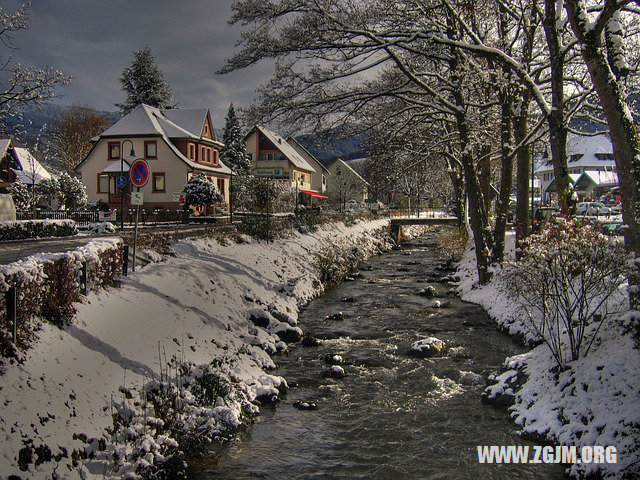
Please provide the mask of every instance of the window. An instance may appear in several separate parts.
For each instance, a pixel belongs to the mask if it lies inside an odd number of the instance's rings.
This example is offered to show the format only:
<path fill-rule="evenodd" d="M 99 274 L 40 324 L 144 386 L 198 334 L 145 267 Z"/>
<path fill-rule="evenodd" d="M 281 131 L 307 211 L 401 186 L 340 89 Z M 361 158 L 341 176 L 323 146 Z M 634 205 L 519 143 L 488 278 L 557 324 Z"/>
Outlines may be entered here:
<path fill-rule="evenodd" d="M 161 192 L 165 192 L 165 173 L 163 172 L 154 172 L 153 175 L 152 192 L 154 193 Z"/>
<path fill-rule="evenodd" d="M 120 159 L 120 143 L 118 142 L 108 142 L 108 159 L 112 160 L 113 159 Z"/>
<path fill-rule="evenodd" d="M 225 194 L 225 180 L 223 179 L 217 179 L 217 186 L 219 191 L 223 198 L 224 198 Z"/>
<path fill-rule="evenodd" d="M 325 185 L 326 185 L 326 178 L 323 174 L 322 179 L 322 184 Z"/>
<path fill-rule="evenodd" d="M 100 174 L 98 175 L 97 188 L 97 193 L 109 193 L 109 176 Z"/>
<path fill-rule="evenodd" d="M 212 149 L 208 148 L 206 150 L 206 161 L 207 163 L 211 163 L 211 150 Z"/>
<path fill-rule="evenodd" d="M 145 158 L 157 158 L 157 142 L 155 141 L 145 141 L 144 144 Z"/>
<path fill-rule="evenodd" d="M 188 144 L 188 157 L 190 160 L 194 160 L 195 158 L 195 145 L 193 144 Z"/>
<path fill-rule="evenodd" d="M 213 163 L 214 165 L 218 165 L 219 163 L 219 154 L 218 150 L 213 150 Z"/>
<path fill-rule="evenodd" d="M 205 163 L 205 155 L 206 151 L 205 147 L 201 147 L 201 152 L 200 161 L 203 163 Z"/>

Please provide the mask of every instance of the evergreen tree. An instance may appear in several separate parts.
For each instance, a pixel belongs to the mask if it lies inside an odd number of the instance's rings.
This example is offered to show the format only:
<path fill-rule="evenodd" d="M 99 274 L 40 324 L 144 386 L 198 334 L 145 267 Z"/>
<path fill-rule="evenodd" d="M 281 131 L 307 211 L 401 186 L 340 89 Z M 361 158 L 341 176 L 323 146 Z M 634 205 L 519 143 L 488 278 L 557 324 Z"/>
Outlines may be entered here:
<path fill-rule="evenodd" d="M 183 188 L 182 192 L 185 197 L 185 204 L 203 207 L 222 200 L 221 196 L 216 185 L 201 174 L 197 174 L 190 178 Z"/>
<path fill-rule="evenodd" d="M 76 209 L 84 207 L 87 205 L 87 197 L 86 188 L 78 178 L 71 176 L 65 172 L 59 176 L 58 181 L 61 197 L 61 205 L 68 209 Z"/>
<path fill-rule="evenodd" d="M 225 119 L 225 125 L 223 135 L 223 142 L 225 146 L 221 150 L 221 158 L 224 163 L 232 169 L 235 174 L 245 174 L 249 173 L 251 166 L 250 161 L 246 158 L 245 145 L 239 121 L 232 103 L 231 103 Z"/>
<path fill-rule="evenodd" d="M 122 86 L 122 90 L 126 93 L 127 97 L 123 104 L 116 104 L 122 114 L 125 115 L 138 106 L 144 103 L 153 107 L 162 108 L 172 108 L 171 102 L 173 95 L 170 85 L 165 79 L 163 74 L 156 64 L 156 60 L 148 46 L 146 46 L 141 50 L 133 51 L 134 58 L 130 66 L 125 68 L 119 80 Z"/>

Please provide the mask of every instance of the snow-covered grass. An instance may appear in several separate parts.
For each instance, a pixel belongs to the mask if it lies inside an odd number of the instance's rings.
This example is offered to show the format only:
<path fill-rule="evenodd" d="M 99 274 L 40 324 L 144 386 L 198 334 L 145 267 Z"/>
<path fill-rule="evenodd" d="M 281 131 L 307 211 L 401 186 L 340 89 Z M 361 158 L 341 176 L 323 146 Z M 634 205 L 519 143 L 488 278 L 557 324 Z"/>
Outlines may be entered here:
<path fill-rule="evenodd" d="M 568 364 L 568 369 L 558 372 L 555 359 L 546 345 L 539 345 L 526 353 L 506 359 L 504 371 L 492 378 L 496 383 L 486 390 L 488 398 L 496 398 L 504 393 L 514 397 L 514 404 L 510 408 L 512 418 L 521 428 L 523 433 L 565 445 L 586 446 L 599 445 L 603 446 L 614 445 L 618 451 L 616 464 L 574 464 L 569 470 L 571 475 L 579 477 L 599 471 L 605 478 L 621 478 L 625 473 L 631 478 L 640 475 L 640 355 L 637 336 L 639 322 L 637 313 L 629 312 L 611 319 L 601 328 L 599 336 L 588 354 Z M 529 328 L 522 307 L 507 294 L 506 278 L 497 269 L 489 285 L 480 286 L 476 285 L 475 256 L 470 243 L 458 268 L 460 279 L 458 290 L 464 300 L 482 305 L 504 330 L 513 335 L 521 335 L 523 339 L 533 342 L 540 341 Z M 515 236 L 511 232 L 507 238 L 507 260 L 514 260 Z"/>
<path fill-rule="evenodd" d="M 26 478 L 106 478 L 118 478 L 100 450 L 113 453 L 113 438 L 105 432 L 113 427 L 112 408 L 128 392 L 141 392 L 144 386 L 158 381 L 160 372 L 173 358 L 194 366 L 216 364 L 216 371 L 235 385 L 241 394 L 238 401 L 216 400 L 211 412 L 228 407 L 231 418 L 239 412 L 244 398 L 251 402 L 276 396 L 285 384 L 283 378 L 265 372 L 276 367 L 270 355 L 283 352 L 287 347 L 280 337 L 295 332 L 299 308 L 324 290 L 315 272 L 315 254 L 326 248 L 356 248 L 364 255 L 372 255 L 386 246 L 375 231 L 387 225 L 387 220 L 359 222 L 351 226 L 327 225 L 308 235 L 295 234 L 290 238 L 268 243 L 259 243 L 244 235 L 239 243 L 223 245 L 210 238 L 184 240 L 173 245 L 174 256 L 148 266 L 123 280 L 120 287 L 90 293 L 83 303 L 77 305 L 77 315 L 73 324 L 60 329 L 43 321 L 38 340 L 19 363 L 10 361 L 0 379 L 0 400 L 3 420 L 0 424 L 0 478 L 13 474 Z M 174 441 L 164 437 L 151 440 L 140 436 L 142 448 L 159 448 Z M 25 458 L 29 452 L 36 463 L 29 463 L 25 473 L 18 470 L 18 459 L 21 449 Z M 76 461 L 74 451 L 83 452 L 93 458 Z M 39 459 L 54 458 L 39 465 Z M 154 455 L 139 458 L 153 461 Z"/>

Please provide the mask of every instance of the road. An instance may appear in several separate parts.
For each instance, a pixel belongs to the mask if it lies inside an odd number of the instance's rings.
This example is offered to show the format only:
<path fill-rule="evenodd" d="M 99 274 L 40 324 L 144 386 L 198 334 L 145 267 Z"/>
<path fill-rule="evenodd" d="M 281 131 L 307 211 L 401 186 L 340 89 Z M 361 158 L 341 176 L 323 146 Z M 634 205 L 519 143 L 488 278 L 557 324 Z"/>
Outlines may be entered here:
<path fill-rule="evenodd" d="M 4 242 L 0 243 L 0 264 L 6 264 L 11 263 L 37 253 L 57 253 L 69 251 L 84 245 L 96 237 L 94 236 L 85 235 L 75 238 L 48 239 L 17 241 Z"/>

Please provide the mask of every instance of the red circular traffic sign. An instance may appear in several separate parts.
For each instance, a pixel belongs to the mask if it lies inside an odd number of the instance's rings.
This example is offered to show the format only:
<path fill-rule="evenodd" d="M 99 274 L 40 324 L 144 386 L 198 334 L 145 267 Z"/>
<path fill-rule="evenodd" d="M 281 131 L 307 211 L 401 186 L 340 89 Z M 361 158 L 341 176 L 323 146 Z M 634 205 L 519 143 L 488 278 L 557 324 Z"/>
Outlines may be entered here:
<path fill-rule="evenodd" d="M 130 176 L 132 185 L 138 188 L 143 187 L 148 182 L 150 174 L 149 166 L 145 160 L 138 159 L 131 165 L 130 172 Z"/>

